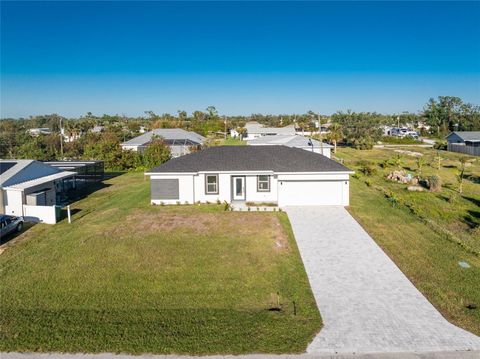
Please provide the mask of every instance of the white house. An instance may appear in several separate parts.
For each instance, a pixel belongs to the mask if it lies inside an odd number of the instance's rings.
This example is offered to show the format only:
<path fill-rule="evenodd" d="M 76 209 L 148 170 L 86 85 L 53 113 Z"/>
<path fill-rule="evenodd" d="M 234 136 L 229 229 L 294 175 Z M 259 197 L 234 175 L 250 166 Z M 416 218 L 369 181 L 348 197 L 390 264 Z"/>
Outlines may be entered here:
<path fill-rule="evenodd" d="M 273 145 L 281 145 L 289 147 L 300 148 L 309 151 L 321 154 L 329 158 L 331 157 L 331 149 L 335 146 L 322 142 L 300 135 L 277 135 L 275 136 L 266 136 L 262 137 L 252 140 L 248 141 L 248 145 L 260 146 Z"/>
<path fill-rule="evenodd" d="M 244 202 L 273 203 L 283 207 L 297 205 L 305 206 L 332 205 L 347 206 L 349 202 L 349 175 L 353 173 L 350 169 L 324 156 L 297 148 L 273 145 L 269 146 L 225 146 L 213 147 L 171 160 L 146 172 L 151 182 L 151 204 L 168 204 L 225 201 L 229 203 Z"/>
<path fill-rule="evenodd" d="M 270 127 L 265 127 L 260 123 L 253 121 L 251 121 L 246 123 L 245 127 L 247 132 L 246 137 L 245 135 L 244 140 L 250 140 L 258 138 L 265 136 L 284 135 L 295 135 L 295 129 L 294 125 L 287 126 L 278 128 Z"/>
<path fill-rule="evenodd" d="M 0 213 L 10 215 L 27 217 L 27 219 L 38 220 L 44 221 L 48 223 L 55 223 L 56 220 L 55 215 L 56 211 L 54 207 L 57 203 L 57 194 L 75 185 L 74 177 L 76 172 L 62 171 L 38 161 L 32 160 L 0 160 L 1 189 L 0 190 Z"/>
<path fill-rule="evenodd" d="M 190 153 L 192 148 L 200 148 L 206 140 L 204 137 L 194 132 L 176 128 L 172 129 L 155 129 L 145 133 L 121 144 L 122 149 L 126 150 L 130 150 L 143 152 L 154 136 L 159 136 L 170 148 L 172 157 L 178 157 Z"/>

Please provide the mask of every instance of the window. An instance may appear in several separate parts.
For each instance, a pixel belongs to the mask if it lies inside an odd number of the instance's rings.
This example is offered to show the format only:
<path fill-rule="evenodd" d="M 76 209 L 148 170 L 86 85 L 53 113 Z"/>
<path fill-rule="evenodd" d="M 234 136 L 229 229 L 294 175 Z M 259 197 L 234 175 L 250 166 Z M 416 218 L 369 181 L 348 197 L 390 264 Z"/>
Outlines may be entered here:
<path fill-rule="evenodd" d="M 261 175 L 257 176 L 257 191 L 260 192 L 269 192 L 270 190 L 270 176 L 266 175 Z"/>
<path fill-rule="evenodd" d="M 206 176 L 205 184 L 206 182 L 205 189 L 206 194 L 218 194 L 218 175 L 206 175 L 205 178 Z"/>

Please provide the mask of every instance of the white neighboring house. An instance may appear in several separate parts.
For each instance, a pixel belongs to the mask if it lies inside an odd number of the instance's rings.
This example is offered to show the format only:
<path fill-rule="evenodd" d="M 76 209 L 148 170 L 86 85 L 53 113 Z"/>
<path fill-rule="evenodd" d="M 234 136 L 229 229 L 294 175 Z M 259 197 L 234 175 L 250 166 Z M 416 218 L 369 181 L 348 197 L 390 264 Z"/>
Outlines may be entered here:
<path fill-rule="evenodd" d="M 248 141 L 265 136 L 284 135 L 295 135 L 295 128 L 293 124 L 288 126 L 278 128 L 272 127 L 265 127 L 260 123 L 253 121 L 251 121 L 246 123 L 245 127 L 247 132 L 243 139 Z"/>
<path fill-rule="evenodd" d="M 349 175 L 355 173 L 342 165 L 324 156 L 297 148 L 271 145 L 273 146 L 225 146 L 213 147 L 171 160 L 146 172 L 151 182 L 151 204 L 166 204 L 206 202 L 212 203 L 218 201 L 232 203 L 242 202 L 273 203 L 279 206 L 309 206 L 330 205 L 349 206 Z"/>
<path fill-rule="evenodd" d="M 67 143 L 69 143 L 77 140 L 81 138 L 82 134 L 81 132 L 77 132 L 67 133 L 69 132 L 64 129 L 66 128 L 61 128 L 60 132 L 63 137 L 63 140 Z"/>
<path fill-rule="evenodd" d="M 252 140 L 248 141 L 248 145 L 258 146 L 277 145 L 283 145 L 289 147 L 300 148 L 309 151 L 321 154 L 329 158 L 331 157 L 331 150 L 334 146 L 323 142 L 300 135 L 277 135 L 275 136 L 266 136 L 262 137 Z"/>
<path fill-rule="evenodd" d="M 121 144 L 122 149 L 143 152 L 154 136 L 159 136 L 170 148 L 172 157 L 178 157 L 190 153 L 192 148 L 201 148 L 206 139 L 202 136 L 194 132 L 176 128 L 174 129 L 155 129 L 145 133 Z"/>
<path fill-rule="evenodd" d="M 40 135 L 47 135 L 52 134 L 52 131 L 48 128 L 32 128 L 27 130 L 27 133 L 31 135 L 32 136 L 36 137 Z"/>
<path fill-rule="evenodd" d="M 76 172 L 62 171 L 38 161 L 32 160 L 0 160 L 1 187 L 0 194 L 0 213 L 3 214 L 26 217 L 27 220 L 42 221 L 49 223 L 55 223 L 55 209 L 54 207 L 57 203 L 57 194 L 66 189 L 75 186 L 74 176 Z"/>

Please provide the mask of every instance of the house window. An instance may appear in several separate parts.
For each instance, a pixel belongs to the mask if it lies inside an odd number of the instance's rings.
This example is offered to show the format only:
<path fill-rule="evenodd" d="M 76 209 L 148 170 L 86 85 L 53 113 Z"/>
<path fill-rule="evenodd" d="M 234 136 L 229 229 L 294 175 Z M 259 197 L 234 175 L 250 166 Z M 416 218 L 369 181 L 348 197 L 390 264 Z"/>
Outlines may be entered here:
<path fill-rule="evenodd" d="M 218 175 L 206 175 L 206 177 L 205 184 L 206 182 L 205 190 L 206 194 L 218 194 Z"/>
<path fill-rule="evenodd" d="M 270 190 L 270 176 L 266 175 L 261 175 L 257 176 L 257 191 L 260 192 L 269 192 Z"/>

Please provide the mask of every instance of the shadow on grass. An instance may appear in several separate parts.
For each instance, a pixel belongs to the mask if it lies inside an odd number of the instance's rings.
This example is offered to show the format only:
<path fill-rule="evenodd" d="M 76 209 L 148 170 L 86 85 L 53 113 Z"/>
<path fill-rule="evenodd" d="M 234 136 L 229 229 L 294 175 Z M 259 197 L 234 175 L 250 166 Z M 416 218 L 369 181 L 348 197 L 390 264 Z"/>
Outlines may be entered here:
<path fill-rule="evenodd" d="M 480 207 L 480 199 L 477 199 L 472 197 L 462 196 L 463 198 Z"/>

